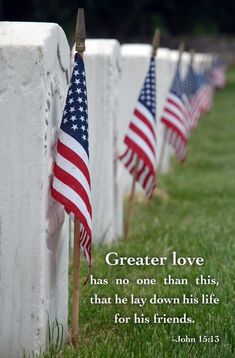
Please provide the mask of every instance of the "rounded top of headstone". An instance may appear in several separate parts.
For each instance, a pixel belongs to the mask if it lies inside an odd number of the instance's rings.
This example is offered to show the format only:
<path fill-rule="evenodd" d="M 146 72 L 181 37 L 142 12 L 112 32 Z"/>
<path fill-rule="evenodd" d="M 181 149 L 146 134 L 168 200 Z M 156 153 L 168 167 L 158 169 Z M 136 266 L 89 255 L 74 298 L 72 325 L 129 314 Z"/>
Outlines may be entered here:
<path fill-rule="evenodd" d="M 171 60 L 174 60 L 172 61 L 177 60 L 178 60 L 179 55 L 179 51 L 177 50 L 170 50 L 170 56 Z"/>
<path fill-rule="evenodd" d="M 165 48 L 159 47 L 157 53 L 157 58 L 167 58 L 169 55 L 170 50 L 167 48 Z"/>
<path fill-rule="evenodd" d="M 70 61 L 68 54 L 69 54 L 69 46 L 63 30 L 58 24 L 52 23 L 28 22 L 0 22 L 0 39 L 1 47 L 15 50 L 24 51 L 24 49 L 32 47 L 38 51 L 39 60 L 44 63 L 48 63 L 52 62 L 53 57 L 57 54 L 63 68 L 68 68 Z"/>
<path fill-rule="evenodd" d="M 44 44 L 47 39 L 51 34 L 54 30 L 59 31 L 63 33 L 63 30 L 57 24 L 53 23 L 28 22 L 0 22 L 0 33 L 1 45 L 20 45 L 18 46 L 25 45 L 37 45 Z"/>
<path fill-rule="evenodd" d="M 152 50 L 152 46 L 148 44 L 123 44 L 121 48 L 121 52 L 122 56 L 134 56 L 134 57 L 138 56 L 149 57 L 151 54 Z"/>
<path fill-rule="evenodd" d="M 85 44 L 85 48 L 86 48 L 84 53 L 91 54 L 96 54 L 109 55 L 111 54 L 118 49 L 120 45 L 118 41 L 114 39 L 86 39 Z"/>

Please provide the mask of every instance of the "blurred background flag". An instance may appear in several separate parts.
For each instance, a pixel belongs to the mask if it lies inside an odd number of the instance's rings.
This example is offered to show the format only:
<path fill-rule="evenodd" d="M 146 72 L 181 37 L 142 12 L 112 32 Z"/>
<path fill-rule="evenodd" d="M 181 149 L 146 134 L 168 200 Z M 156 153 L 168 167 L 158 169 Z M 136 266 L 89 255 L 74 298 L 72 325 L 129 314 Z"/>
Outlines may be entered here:
<path fill-rule="evenodd" d="M 136 179 L 143 188 L 148 198 L 151 199 L 154 189 L 156 185 L 155 180 L 156 154 L 156 69 L 154 55 L 151 59 L 149 67 L 142 90 L 139 96 L 137 104 L 134 110 L 133 117 L 131 121 L 126 135 L 124 139 L 126 146 L 126 150 L 120 158 L 126 168 L 131 175 L 136 174 Z M 137 170 L 135 174 L 135 169 Z"/>
<path fill-rule="evenodd" d="M 198 95 L 198 89 L 196 77 L 195 72 L 194 72 L 192 63 L 190 63 L 185 78 L 182 83 L 182 88 L 186 111 L 187 121 L 188 121 L 190 130 L 192 130 L 196 128 L 200 114 L 200 105 Z"/>
<path fill-rule="evenodd" d="M 210 76 L 208 70 L 206 70 L 201 73 L 198 73 L 196 78 L 197 80 L 197 84 L 198 90 L 197 94 L 199 106 L 200 114 L 206 113 L 209 112 L 212 106 L 213 100 L 213 88 L 211 84 L 210 83 Z"/>
<path fill-rule="evenodd" d="M 189 133 L 190 132 L 189 127 L 186 116 L 185 102 L 183 101 L 182 94 L 182 84 L 180 76 L 180 65 L 178 62 L 177 66 L 176 71 L 166 102 L 163 112 L 161 120 L 166 127 L 165 139 L 174 149 L 176 154 L 181 162 L 185 161 L 187 154 L 187 149 Z"/>
<path fill-rule="evenodd" d="M 91 243 L 92 221 L 91 190 L 89 164 L 88 122 L 87 107 L 87 101 L 86 82 L 84 65 L 82 57 L 77 52 L 75 55 L 75 63 L 69 87 L 57 144 L 57 152 L 55 160 L 54 169 L 51 191 L 52 197 L 64 206 L 67 212 L 80 221 L 80 246 L 90 267 L 91 264 Z"/>
<path fill-rule="evenodd" d="M 212 69 L 212 78 L 213 84 L 216 88 L 221 89 L 225 87 L 226 83 L 226 67 L 224 61 L 221 60 L 221 59 L 217 59 L 213 62 Z"/>

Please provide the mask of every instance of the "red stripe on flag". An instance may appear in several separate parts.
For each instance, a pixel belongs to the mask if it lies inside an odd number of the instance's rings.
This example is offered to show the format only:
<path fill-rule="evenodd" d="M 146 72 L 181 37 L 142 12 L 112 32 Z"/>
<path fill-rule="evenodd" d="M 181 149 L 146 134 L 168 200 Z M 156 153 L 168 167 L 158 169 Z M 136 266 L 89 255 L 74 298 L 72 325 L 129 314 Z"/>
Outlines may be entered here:
<path fill-rule="evenodd" d="M 129 127 L 131 129 L 147 144 L 151 151 L 152 151 L 153 155 L 155 154 L 155 149 L 147 136 L 132 122 Z"/>
<path fill-rule="evenodd" d="M 174 105 L 180 112 L 182 112 L 183 115 L 182 107 L 180 107 L 178 103 L 173 100 L 173 99 L 168 97 L 167 100 L 170 104 Z"/>
<path fill-rule="evenodd" d="M 129 166 L 134 158 L 134 154 L 132 150 L 131 155 L 128 161 L 125 165 L 127 168 Z M 129 152 L 129 147 L 128 150 Z"/>
<path fill-rule="evenodd" d="M 92 210 L 89 197 L 88 196 L 86 191 L 79 181 L 77 180 L 67 172 L 58 166 L 56 162 L 54 165 L 54 176 L 66 185 L 71 188 L 79 195 L 86 206 L 87 209 L 90 215 L 91 217 L 92 215 Z"/>
<path fill-rule="evenodd" d="M 187 144 L 188 142 L 186 137 L 185 139 L 185 137 L 179 129 L 172 124 L 169 120 L 164 117 L 163 116 L 162 121 L 167 127 L 171 129 L 175 132 L 177 133 L 177 135 L 181 137 L 183 141 Z"/>
<path fill-rule="evenodd" d="M 67 211 L 74 213 L 75 217 L 77 217 L 79 220 L 83 225 L 84 226 L 86 231 L 90 238 L 91 238 L 91 230 L 87 222 L 85 217 L 76 205 L 71 201 L 63 195 L 57 191 L 52 187 L 51 188 L 51 193 L 52 197 L 60 203 L 65 207 Z"/>
<path fill-rule="evenodd" d="M 125 152 L 123 153 L 125 154 L 120 155 L 119 158 L 121 160 L 123 160 L 127 154 L 129 149 L 128 147 Z"/>
<path fill-rule="evenodd" d="M 60 154 L 74 165 L 81 170 L 86 178 L 89 185 L 89 187 L 91 187 L 89 170 L 88 169 L 86 165 L 80 156 L 75 152 L 65 145 L 59 140 L 58 141 L 57 150 L 59 154 Z"/>
<path fill-rule="evenodd" d="M 165 106 L 164 111 L 168 113 L 174 117 L 175 117 L 175 119 L 179 121 L 184 127 L 185 125 L 185 124 L 183 120 L 174 112 L 167 107 L 166 108 Z"/>
<path fill-rule="evenodd" d="M 139 157 L 145 161 L 147 166 L 149 167 L 152 172 L 155 172 L 154 167 L 154 163 L 151 162 L 149 158 L 141 148 L 133 141 L 128 137 L 126 136 L 124 141 L 127 146 L 133 150 Z"/>
<path fill-rule="evenodd" d="M 139 111 L 136 108 L 134 111 L 134 115 L 144 123 L 150 130 L 153 135 L 154 139 L 156 140 L 155 130 L 154 130 L 153 126 L 152 126 L 150 121 Z"/>

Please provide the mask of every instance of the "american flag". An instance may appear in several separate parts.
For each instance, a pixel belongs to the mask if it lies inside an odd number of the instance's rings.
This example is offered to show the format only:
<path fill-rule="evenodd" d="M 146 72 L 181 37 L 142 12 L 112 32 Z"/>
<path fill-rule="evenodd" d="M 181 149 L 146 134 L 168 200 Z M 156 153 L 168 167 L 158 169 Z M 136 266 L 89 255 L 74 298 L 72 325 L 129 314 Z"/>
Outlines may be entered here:
<path fill-rule="evenodd" d="M 67 96 L 57 144 L 57 152 L 54 165 L 54 170 L 51 191 L 52 197 L 62 204 L 68 213 L 80 221 L 80 246 L 83 251 L 88 264 L 91 265 L 91 244 L 92 222 L 91 190 L 89 166 L 88 118 L 87 107 L 87 97 L 85 71 L 82 57 L 77 52 L 75 55 L 75 63 L 71 79 Z"/>
<path fill-rule="evenodd" d="M 162 123 L 166 126 L 166 130 L 165 139 L 168 143 L 172 145 L 180 161 L 182 162 L 186 159 L 187 153 L 187 149 L 189 133 L 190 132 L 188 123 L 186 118 L 185 109 L 185 104 L 182 97 L 182 84 L 180 76 L 180 66 L 181 65 L 177 64 L 176 71 L 166 102 L 161 119 Z"/>
<path fill-rule="evenodd" d="M 195 129 L 197 125 L 199 117 L 200 117 L 200 103 L 199 99 L 197 95 L 198 94 L 197 90 L 198 90 L 195 72 L 194 72 L 192 64 L 190 64 L 188 68 L 188 70 L 182 85 L 183 96 L 185 103 L 187 120 L 189 124 L 190 130 Z"/>
<path fill-rule="evenodd" d="M 210 76 L 208 71 L 205 71 L 197 74 L 198 90 L 197 94 L 198 100 L 199 101 L 200 113 L 204 113 L 209 112 L 211 108 L 213 103 L 213 88 L 211 85 L 210 80 Z"/>
<path fill-rule="evenodd" d="M 218 59 L 214 61 L 212 65 L 212 81 L 215 88 L 221 89 L 225 87 L 226 83 L 226 68 L 225 64 L 222 60 Z"/>
<path fill-rule="evenodd" d="M 123 142 L 127 145 L 124 154 L 119 157 L 130 174 L 136 175 L 136 179 L 143 188 L 146 194 L 147 198 L 151 199 L 154 189 L 156 185 L 155 180 L 156 154 L 156 136 L 155 132 L 156 122 L 155 115 L 156 117 L 156 73 L 155 58 L 152 56 L 148 71 L 140 94 L 126 135 Z M 136 172 L 135 173 L 136 163 L 138 164 Z"/>

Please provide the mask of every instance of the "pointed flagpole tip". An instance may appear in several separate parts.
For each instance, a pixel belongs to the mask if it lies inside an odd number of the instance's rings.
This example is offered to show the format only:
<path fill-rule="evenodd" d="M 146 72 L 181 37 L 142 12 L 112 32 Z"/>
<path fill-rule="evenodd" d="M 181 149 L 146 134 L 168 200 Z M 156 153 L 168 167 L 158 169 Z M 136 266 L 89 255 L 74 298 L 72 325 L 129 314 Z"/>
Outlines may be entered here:
<path fill-rule="evenodd" d="M 85 23 L 84 9 L 79 7 L 77 15 L 76 32 L 75 38 L 76 46 L 76 51 L 80 53 L 84 52 L 85 50 L 85 40 L 86 36 Z"/>
<path fill-rule="evenodd" d="M 160 30 L 158 29 L 156 29 L 153 37 L 152 46 L 152 57 L 155 57 L 157 52 L 157 50 L 160 44 Z"/>
<path fill-rule="evenodd" d="M 185 43 L 184 42 L 180 42 L 178 50 L 179 54 L 178 63 L 180 64 L 182 59 L 182 55 L 184 51 L 185 47 Z"/>

